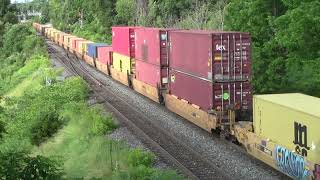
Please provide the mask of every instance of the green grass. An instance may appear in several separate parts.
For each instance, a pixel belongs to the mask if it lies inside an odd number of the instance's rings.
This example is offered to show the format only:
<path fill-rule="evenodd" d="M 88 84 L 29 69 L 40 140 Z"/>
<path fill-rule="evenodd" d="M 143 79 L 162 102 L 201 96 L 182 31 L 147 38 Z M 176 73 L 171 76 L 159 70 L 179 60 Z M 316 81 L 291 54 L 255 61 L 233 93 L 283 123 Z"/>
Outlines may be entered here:
<path fill-rule="evenodd" d="M 135 149 L 131 150 L 124 143 L 111 140 L 104 135 L 116 128 L 110 115 L 104 116 L 101 107 L 88 107 L 88 105 L 81 103 L 77 104 L 68 104 L 62 113 L 62 116 L 68 120 L 68 124 L 52 139 L 33 151 L 37 154 L 48 156 L 59 156 L 63 157 L 65 174 L 65 178 L 69 179 L 80 178 L 89 179 L 93 178 L 112 179 L 182 179 L 174 171 L 160 171 L 152 168 L 155 157 L 150 153 Z"/>

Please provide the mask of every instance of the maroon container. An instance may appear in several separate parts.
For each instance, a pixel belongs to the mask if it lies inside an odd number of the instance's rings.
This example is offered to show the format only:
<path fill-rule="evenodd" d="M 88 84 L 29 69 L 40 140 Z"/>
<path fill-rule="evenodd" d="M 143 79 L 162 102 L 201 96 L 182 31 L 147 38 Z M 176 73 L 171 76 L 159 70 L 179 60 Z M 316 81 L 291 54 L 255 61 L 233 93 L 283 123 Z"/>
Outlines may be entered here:
<path fill-rule="evenodd" d="M 170 49 L 169 53 L 170 67 L 174 69 L 192 74 L 200 78 L 204 78 L 216 82 L 243 81 L 250 80 L 251 76 L 251 38 L 248 33 L 232 32 L 194 31 L 169 31 L 170 45 Z"/>
<path fill-rule="evenodd" d="M 112 27 L 112 41 L 113 51 L 120 54 L 133 58 L 135 57 L 135 29 L 138 27 Z"/>
<path fill-rule="evenodd" d="M 147 62 L 151 64 L 158 65 L 158 66 L 163 65 L 168 65 L 168 45 L 167 47 L 168 39 L 168 33 L 169 29 L 151 28 L 140 28 L 135 30 L 135 59 Z"/>
<path fill-rule="evenodd" d="M 157 65 L 152 64 L 142 61 L 137 60 L 135 61 L 136 65 L 135 64 L 136 72 L 135 70 L 136 79 L 150 85 L 154 87 L 164 87 L 167 83 L 168 81 L 167 76 L 168 78 L 168 73 L 167 69 L 164 69 Z"/>
<path fill-rule="evenodd" d="M 171 70 L 170 73 L 170 86 L 169 84 L 170 94 L 171 94 L 176 96 L 200 107 L 200 109 L 207 111 L 210 110 L 222 110 L 224 111 L 229 109 L 240 108 L 244 110 L 248 110 L 252 108 L 252 90 L 250 82 L 216 82 L 216 83 L 206 79 L 201 79 L 191 74 L 187 74 L 179 71 Z"/>

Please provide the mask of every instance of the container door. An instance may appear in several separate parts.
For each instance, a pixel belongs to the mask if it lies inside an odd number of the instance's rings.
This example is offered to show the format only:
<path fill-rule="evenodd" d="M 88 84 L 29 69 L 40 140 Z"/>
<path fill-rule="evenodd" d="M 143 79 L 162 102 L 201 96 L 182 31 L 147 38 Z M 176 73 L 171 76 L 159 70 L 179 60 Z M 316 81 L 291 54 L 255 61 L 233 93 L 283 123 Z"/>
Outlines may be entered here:
<path fill-rule="evenodd" d="M 222 34 L 213 36 L 213 64 L 214 82 L 245 81 L 250 80 L 251 70 L 251 62 L 250 64 L 251 59 L 250 54 L 251 56 L 251 40 L 249 34 L 233 33 L 226 33 Z"/>
<path fill-rule="evenodd" d="M 232 110 L 237 110 L 241 109 L 246 110 L 250 110 L 252 105 L 252 93 L 251 86 L 249 82 L 234 82 L 232 83 L 214 83 L 213 88 L 214 86 L 214 109 L 223 111 Z"/>
<path fill-rule="evenodd" d="M 129 34 L 130 48 L 130 57 L 135 58 L 135 34 L 134 29 L 130 28 L 129 30 Z"/>
<path fill-rule="evenodd" d="M 135 66 L 135 62 L 131 60 L 133 58 L 135 58 L 135 34 L 134 29 L 130 28 L 129 31 L 129 39 L 130 53 L 130 60 L 131 72 L 128 73 L 135 74 L 136 69 Z"/>
<path fill-rule="evenodd" d="M 161 75 L 161 88 L 167 88 L 168 83 L 169 79 L 168 80 L 169 70 L 169 60 L 168 55 L 169 51 L 168 40 L 168 31 L 160 31 L 159 36 L 160 34 L 160 57 Z"/>

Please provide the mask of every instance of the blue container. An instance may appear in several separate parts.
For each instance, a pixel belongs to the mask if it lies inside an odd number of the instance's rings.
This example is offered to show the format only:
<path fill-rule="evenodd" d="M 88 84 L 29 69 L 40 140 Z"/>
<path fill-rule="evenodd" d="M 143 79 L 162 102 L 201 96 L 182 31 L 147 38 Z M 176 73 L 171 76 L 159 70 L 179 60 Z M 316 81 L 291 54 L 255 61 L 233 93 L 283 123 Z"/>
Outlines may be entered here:
<path fill-rule="evenodd" d="M 87 55 L 93 58 L 97 58 L 98 57 L 98 53 L 97 48 L 100 47 L 105 47 L 109 46 L 108 44 L 104 43 L 90 43 L 88 44 L 87 53 L 88 51 Z"/>

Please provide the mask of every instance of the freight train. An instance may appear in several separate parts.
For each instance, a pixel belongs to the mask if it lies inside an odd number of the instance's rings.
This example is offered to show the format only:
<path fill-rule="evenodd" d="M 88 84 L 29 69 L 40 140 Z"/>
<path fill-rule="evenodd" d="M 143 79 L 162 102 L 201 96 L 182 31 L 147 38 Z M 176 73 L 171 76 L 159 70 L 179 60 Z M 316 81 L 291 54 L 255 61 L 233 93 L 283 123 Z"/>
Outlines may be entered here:
<path fill-rule="evenodd" d="M 97 43 L 65 33 L 53 28 L 49 25 L 34 23 L 36 30 L 82 60 L 114 79 L 156 102 L 164 105 L 171 111 L 209 132 L 220 133 L 240 143 L 249 154 L 291 177 L 297 179 L 311 179 L 320 180 L 320 99 L 298 93 L 288 94 L 260 95 L 253 96 L 251 84 L 251 38 L 249 33 L 235 32 L 207 31 L 138 27 L 112 27 L 112 46 L 104 43 Z"/>

